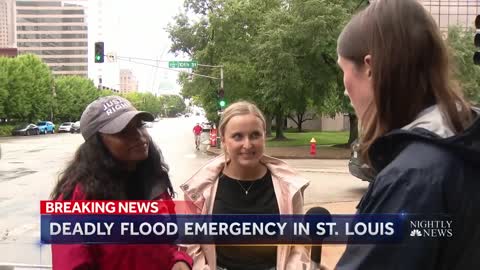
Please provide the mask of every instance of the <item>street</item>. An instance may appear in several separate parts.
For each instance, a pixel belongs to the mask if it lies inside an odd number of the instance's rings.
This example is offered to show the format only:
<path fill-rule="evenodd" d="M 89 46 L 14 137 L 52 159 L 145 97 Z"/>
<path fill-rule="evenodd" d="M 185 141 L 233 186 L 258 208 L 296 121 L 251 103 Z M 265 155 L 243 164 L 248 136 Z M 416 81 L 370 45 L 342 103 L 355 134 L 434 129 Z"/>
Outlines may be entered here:
<path fill-rule="evenodd" d="M 48 199 L 60 172 L 71 158 L 78 146 L 84 141 L 80 134 L 63 133 L 59 134 L 22 137 L 8 137 L 0 138 L 0 142 L 2 149 L 2 157 L 0 164 L 0 264 L 6 262 L 51 265 L 50 245 L 39 245 L 39 224 L 40 220 L 39 209 L 39 201 Z M 348 175 L 347 160 L 298 160 L 286 160 L 292 166 L 311 182 L 305 193 L 305 209 L 315 206 L 345 202 L 357 202 L 365 190 L 368 184 Z M 150 134 L 163 152 L 166 161 L 170 168 L 170 174 L 174 188 L 178 193 L 177 198 L 181 200 L 182 196 L 179 186 L 200 168 L 206 161 L 212 157 L 203 152 L 195 150 L 192 129 L 195 123 L 201 121 L 198 115 L 190 118 L 176 118 L 164 119 L 154 123 L 152 128 L 148 128 Z"/>

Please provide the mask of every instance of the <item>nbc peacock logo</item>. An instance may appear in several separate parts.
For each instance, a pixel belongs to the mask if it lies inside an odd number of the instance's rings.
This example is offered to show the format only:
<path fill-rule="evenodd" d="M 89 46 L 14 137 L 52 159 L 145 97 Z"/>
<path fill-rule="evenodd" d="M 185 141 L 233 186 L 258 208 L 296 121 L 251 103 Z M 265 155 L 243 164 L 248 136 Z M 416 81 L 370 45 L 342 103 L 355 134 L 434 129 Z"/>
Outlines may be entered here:
<path fill-rule="evenodd" d="M 411 231 L 410 236 L 413 237 L 418 237 L 422 236 L 422 234 L 420 230 L 416 229 L 415 229 Z"/>

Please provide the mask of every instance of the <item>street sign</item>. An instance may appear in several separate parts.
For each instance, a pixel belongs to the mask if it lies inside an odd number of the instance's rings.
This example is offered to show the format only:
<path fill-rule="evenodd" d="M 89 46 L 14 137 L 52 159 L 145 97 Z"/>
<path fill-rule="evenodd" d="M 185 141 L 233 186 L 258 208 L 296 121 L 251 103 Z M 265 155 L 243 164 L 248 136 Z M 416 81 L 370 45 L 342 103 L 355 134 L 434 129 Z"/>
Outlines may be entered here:
<path fill-rule="evenodd" d="M 111 53 L 107 53 L 106 56 L 107 61 L 111 63 L 116 62 L 117 62 L 117 54 L 113 52 L 109 52 Z"/>
<path fill-rule="evenodd" d="M 168 62 L 169 68 L 193 68 L 197 67 L 198 63 L 197 61 L 170 61 Z"/>

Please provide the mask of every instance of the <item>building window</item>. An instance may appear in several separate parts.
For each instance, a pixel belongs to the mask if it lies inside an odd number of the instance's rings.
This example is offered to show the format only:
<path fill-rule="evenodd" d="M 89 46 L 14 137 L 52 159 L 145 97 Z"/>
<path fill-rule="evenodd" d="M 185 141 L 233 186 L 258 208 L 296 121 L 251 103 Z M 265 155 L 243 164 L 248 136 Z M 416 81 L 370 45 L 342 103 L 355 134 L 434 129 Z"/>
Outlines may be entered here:
<path fill-rule="evenodd" d="M 22 10 L 18 9 L 17 12 L 17 14 L 22 15 L 60 15 L 79 14 L 84 14 L 84 10 L 81 9 L 77 10 Z"/>
<path fill-rule="evenodd" d="M 88 42 L 18 42 L 18 47 L 84 47 L 88 46 Z"/>
<path fill-rule="evenodd" d="M 17 37 L 19 39 L 70 39 L 78 39 L 87 38 L 87 34 L 18 34 Z"/>
<path fill-rule="evenodd" d="M 88 59 L 86 58 L 42 58 L 42 60 L 46 63 L 88 63 Z"/>
<path fill-rule="evenodd" d="M 88 30 L 87 27 L 88 26 L 17 26 L 17 30 L 20 31 L 67 31 L 84 30 Z"/>
<path fill-rule="evenodd" d="M 48 48 L 45 48 L 45 50 L 22 50 L 22 53 L 30 53 L 40 55 L 86 55 L 88 52 L 88 50 L 48 50 Z"/>
<path fill-rule="evenodd" d="M 57 7 L 61 6 L 61 3 L 59 2 L 45 2 L 27 1 L 16 1 L 16 5 L 18 6 L 33 7 L 47 7 L 45 6 Z"/>
<path fill-rule="evenodd" d="M 22 23 L 26 22 L 31 23 L 50 23 L 69 22 L 85 22 L 85 19 L 83 18 L 30 18 L 18 17 L 17 19 L 17 23 Z"/>
<path fill-rule="evenodd" d="M 50 68 L 54 71 L 88 71 L 88 67 L 86 66 L 53 66 Z"/>

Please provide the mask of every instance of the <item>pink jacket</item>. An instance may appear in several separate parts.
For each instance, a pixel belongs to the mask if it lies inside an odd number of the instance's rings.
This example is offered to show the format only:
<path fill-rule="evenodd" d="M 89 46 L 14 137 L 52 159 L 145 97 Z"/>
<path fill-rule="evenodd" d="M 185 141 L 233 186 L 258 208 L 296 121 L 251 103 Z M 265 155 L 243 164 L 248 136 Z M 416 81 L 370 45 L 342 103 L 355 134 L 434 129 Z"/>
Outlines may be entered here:
<path fill-rule="evenodd" d="M 309 182 L 298 174 L 283 161 L 267 156 L 263 156 L 261 161 L 270 171 L 272 175 L 272 180 L 276 196 L 280 214 L 303 214 L 303 191 L 307 187 Z M 211 160 L 186 182 L 180 187 L 184 192 L 185 200 L 192 202 L 190 212 L 193 214 L 210 214 L 212 213 L 218 181 L 218 177 L 225 165 L 225 156 L 223 155 Z M 284 270 L 309 269 L 310 265 L 310 247 L 306 246 L 297 246 L 279 245 L 277 248 L 277 270 Z M 202 245 L 188 245 L 187 253 L 194 259 L 193 270 L 216 270 L 216 256 L 215 245 Z"/>

